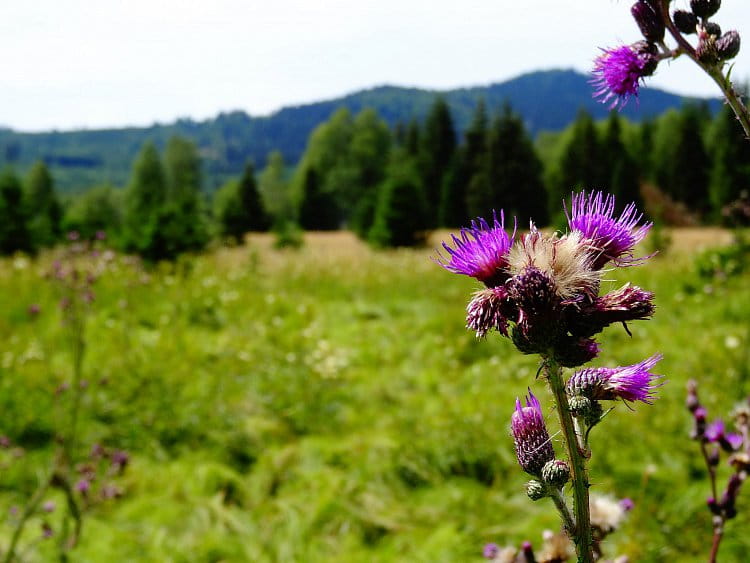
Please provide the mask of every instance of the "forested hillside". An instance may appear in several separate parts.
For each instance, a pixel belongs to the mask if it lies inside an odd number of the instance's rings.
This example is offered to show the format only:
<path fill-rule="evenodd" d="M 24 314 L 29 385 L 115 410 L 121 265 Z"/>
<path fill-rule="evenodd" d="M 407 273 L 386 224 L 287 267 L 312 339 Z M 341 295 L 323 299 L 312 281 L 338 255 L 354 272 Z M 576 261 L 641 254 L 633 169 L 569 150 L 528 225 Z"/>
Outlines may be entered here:
<path fill-rule="evenodd" d="M 38 160 L 44 161 L 54 176 L 57 188 L 63 192 L 78 192 L 94 185 L 109 184 L 123 187 L 128 181 L 132 163 L 144 143 L 149 140 L 162 150 L 173 136 L 185 137 L 196 145 L 203 162 L 204 188 L 213 191 L 229 179 L 241 174 L 248 159 L 261 168 L 271 151 L 278 150 L 289 165 L 298 162 L 313 129 L 330 118 L 337 109 L 346 108 L 353 114 L 370 107 L 392 128 L 414 119 L 423 121 L 438 94 L 446 101 L 453 117 L 458 137 L 467 129 L 478 101 L 483 99 L 489 114 L 495 114 L 507 101 L 521 117 L 532 137 L 541 131 L 557 131 L 563 129 L 573 121 L 581 108 L 597 119 L 605 118 L 608 109 L 591 98 L 591 87 L 585 75 L 569 70 L 551 70 L 527 74 L 511 80 L 482 87 L 464 88 L 444 92 L 387 86 L 356 92 L 337 99 L 282 109 L 269 116 L 253 117 L 241 111 L 222 113 L 215 118 L 199 122 L 184 118 L 170 124 L 155 124 L 151 127 L 38 133 L 23 133 L 0 128 L 0 166 L 10 164 L 20 172 L 26 172 Z M 686 101 L 682 98 L 659 90 L 644 88 L 638 102 L 625 108 L 621 114 L 634 122 L 654 117 L 672 108 L 678 108 Z M 709 100 L 709 106 L 713 111 L 719 107 L 718 100 Z"/>

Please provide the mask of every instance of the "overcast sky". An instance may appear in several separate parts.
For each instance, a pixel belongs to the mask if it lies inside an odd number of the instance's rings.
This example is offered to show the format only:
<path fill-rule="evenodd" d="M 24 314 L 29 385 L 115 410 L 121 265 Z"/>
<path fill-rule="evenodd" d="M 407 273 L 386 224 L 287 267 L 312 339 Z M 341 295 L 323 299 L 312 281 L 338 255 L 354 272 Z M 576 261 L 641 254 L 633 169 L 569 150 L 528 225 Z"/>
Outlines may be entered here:
<path fill-rule="evenodd" d="M 389 84 L 437 89 L 490 84 L 538 69 L 572 68 L 587 72 L 600 47 L 634 42 L 641 37 L 629 14 L 630 1 L 616 0 L 275 0 L 36 0 L 22 1 L 0 0 L 0 124 L 24 131 L 134 125 L 169 122 L 178 117 L 206 118 L 236 108 L 262 116 L 282 107 L 336 97 L 366 87 Z M 688 59 L 662 65 L 648 84 L 685 95 L 718 95 L 716 88 Z M 750 35 L 750 0 L 725 0 L 716 20 L 724 28 Z M 734 76 L 746 80 L 750 75 L 750 37 L 736 61 Z M 685 7 L 688 0 L 678 0 L 676 6 Z"/>

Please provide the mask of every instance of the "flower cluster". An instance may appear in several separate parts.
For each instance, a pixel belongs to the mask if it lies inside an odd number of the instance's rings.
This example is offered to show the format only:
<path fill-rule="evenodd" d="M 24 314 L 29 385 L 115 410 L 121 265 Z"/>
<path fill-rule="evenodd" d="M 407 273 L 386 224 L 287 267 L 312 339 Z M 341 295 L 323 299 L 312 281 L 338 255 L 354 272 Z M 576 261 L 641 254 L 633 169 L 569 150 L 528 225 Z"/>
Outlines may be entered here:
<path fill-rule="evenodd" d="M 644 78 L 652 75 L 662 59 L 675 57 L 685 52 L 692 58 L 709 67 L 716 67 L 733 58 L 738 54 L 740 46 L 740 35 L 734 30 L 722 34 L 720 26 L 709 19 L 715 15 L 720 6 L 720 0 L 690 0 L 691 11 L 677 10 L 670 16 L 668 9 L 661 0 L 638 0 L 631 8 L 631 13 L 644 39 L 632 44 L 603 50 L 602 54 L 595 59 L 592 82 L 596 89 L 594 96 L 613 107 L 624 106 L 631 97 L 637 97 Z M 666 28 L 677 38 L 679 47 L 669 51 L 664 42 Z M 693 47 L 681 34 L 697 34 L 697 44 Z"/>
<path fill-rule="evenodd" d="M 581 366 L 596 357 L 599 348 L 593 337 L 611 324 L 650 318 L 654 313 L 653 294 L 637 287 L 628 285 L 602 296 L 598 296 L 604 265 L 627 266 L 638 264 L 645 259 L 634 257 L 634 249 L 651 227 L 631 204 L 616 216 L 614 197 L 598 193 L 581 193 L 573 195 L 568 217 L 570 231 L 564 235 L 544 235 L 532 225 L 529 232 L 519 237 L 506 233 L 502 220 L 495 219 L 492 226 L 482 219 L 473 222 L 470 228 L 462 230 L 460 237 L 453 236 L 454 248 L 444 243 L 447 256 L 438 253 L 437 261 L 451 272 L 474 277 L 486 286 L 476 293 L 467 308 L 467 326 L 482 338 L 493 329 L 511 339 L 522 353 L 539 354 L 567 367 Z"/>
<path fill-rule="evenodd" d="M 693 416 L 694 426 L 690 437 L 699 442 L 711 482 L 711 495 L 707 500 L 707 506 L 714 516 L 714 527 L 721 529 L 725 521 L 737 516 L 736 502 L 741 486 L 750 471 L 750 444 L 747 439 L 750 434 L 750 400 L 738 405 L 731 414 L 737 432 L 728 432 L 722 418 L 707 424 L 707 411 L 698 398 L 696 381 L 689 381 L 686 406 Z M 728 454 L 728 464 L 733 470 L 721 495 L 718 495 L 717 482 L 717 469 L 720 464 L 722 453 Z"/>
<path fill-rule="evenodd" d="M 586 461 L 590 456 L 588 438 L 590 430 L 600 422 L 604 411 L 600 401 L 611 400 L 652 404 L 660 377 L 651 371 L 662 356 L 658 354 L 632 365 L 613 368 L 600 367 L 579 369 L 565 383 L 562 369 L 581 367 L 596 357 L 599 349 L 595 337 L 608 325 L 633 321 L 650 319 L 654 312 L 653 294 L 630 284 L 600 296 L 602 277 L 607 267 L 627 267 L 643 263 L 650 256 L 636 257 L 635 249 L 652 227 L 631 203 L 617 215 L 615 197 L 598 192 L 574 194 L 566 213 L 569 231 L 565 234 L 544 234 L 532 224 L 527 234 L 507 233 L 502 212 L 491 223 L 480 218 L 452 238 L 453 246 L 443 242 L 444 254 L 439 251 L 435 260 L 448 271 L 474 278 L 483 284 L 467 305 L 466 326 L 482 338 L 493 330 L 510 339 L 523 354 L 538 354 L 558 412 L 568 460 L 557 459 L 540 401 L 530 389 L 524 403 L 517 397 L 510 425 L 519 466 L 532 477 L 525 487 L 530 500 L 551 499 L 561 516 L 565 530 L 574 540 L 580 561 L 592 561 L 601 539 L 617 525 L 597 526 L 589 503 Z M 500 550 L 494 543 L 485 549 L 485 557 L 492 560 L 533 561 L 533 551 Z M 562 489 L 571 480 L 574 496 L 574 512 L 569 508 Z"/>

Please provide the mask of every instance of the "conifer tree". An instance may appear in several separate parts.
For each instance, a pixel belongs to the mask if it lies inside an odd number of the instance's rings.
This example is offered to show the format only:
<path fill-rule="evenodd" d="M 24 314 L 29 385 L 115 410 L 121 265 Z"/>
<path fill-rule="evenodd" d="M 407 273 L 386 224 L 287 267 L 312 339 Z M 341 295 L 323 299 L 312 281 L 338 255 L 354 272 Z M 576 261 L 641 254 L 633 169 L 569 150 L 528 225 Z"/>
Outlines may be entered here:
<path fill-rule="evenodd" d="M 262 203 L 255 178 L 255 171 L 252 162 L 248 161 L 239 180 L 235 180 L 228 182 L 217 191 L 214 197 L 214 215 L 217 225 L 217 229 L 220 236 L 232 238 L 242 244 L 246 232 L 267 230 L 270 223 Z"/>
<path fill-rule="evenodd" d="M 159 154 L 153 142 L 146 142 L 135 161 L 130 183 L 125 194 L 124 209 L 124 220 L 123 245 L 125 250 L 140 253 L 146 252 L 150 244 L 150 238 L 158 228 L 159 216 L 167 200 L 167 186 L 164 172 Z"/>
<path fill-rule="evenodd" d="M 374 220 L 367 237 L 372 244 L 383 247 L 413 246 L 423 241 L 422 234 L 427 222 L 427 206 L 417 167 L 413 160 L 403 157 L 406 155 L 398 155 L 392 162 L 386 179 L 380 188 Z"/>
<path fill-rule="evenodd" d="M 465 134 L 465 145 L 461 156 L 462 160 L 463 174 L 466 180 L 466 210 L 471 217 L 485 216 L 491 213 L 493 206 L 493 200 L 489 180 L 487 156 L 487 144 L 488 120 L 484 100 L 480 99 L 477 106 L 471 123 Z"/>
<path fill-rule="evenodd" d="M 35 247 L 52 246 L 60 237 L 60 223 L 62 215 L 62 208 L 55 193 L 53 179 L 46 165 L 41 160 L 32 166 L 26 179 L 24 198 L 24 204 L 30 215 L 29 230 Z"/>
<path fill-rule="evenodd" d="M 642 208 L 642 201 L 640 195 L 640 189 L 639 172 L 637 164 L 627 151 L 622 138 L 622 125 L 618 113 L 612 110 L 606 123 L 601 145 L 603 170 L 609 175 L 600 186 L 617 197 L 617 201 L 625 205 L 632 202 L 636 203 L 637 207 Z"/>
<path fill-rule="evenodd" d="M 709 179 L 709 197 L 713 216 L 717 219 L 721 218 L 723 208 L 740 197 L 743 193 L 750 194 L 750 145 L 745 138 L 742 130 L 730 108 L 725 106 L 717 115 L 712 125 L 709 144 L 711 159 L 711 167 Z"/>
<path fill-rule="evenodd" d="M 109 240 L 117 241 L 120 237 L 123 216 L 122 192 L 109 186 L 96 186 L 75 197 L 67 208 L 62 221 L 63 231 L 77 231 L 83 239 L 92 239 L 100 232 L 104 232 Z"/>
<path fill-rule="evenodd" d="M 547 194 L 542 179 L 542 166 L 520 117 L 511 110 L 510 106 L 506 103 L 501 114 L 495 118 L 488 136 L 488 173 L 492 199 L 491 203 L 493 210 L 503 209 L 511 216 L 516 216 L 521 225 L 527 225 L 532 217 L 538 225 L 543 226 L 548 222 L 547 205 Z"/>
<path fill-rule="evenodd" d="M 419 140 L 419 148 L 418 161 L 427 203 L 431 226 L 438 226 L 439 213 L 442 186 L 452 161 L 456 148 L 456 135 L 449 107 L 442 97 L 437 97 L 434 102 L 425 120 L 423 134 Z"/>
<path fill-rule="evenodd" d="M 16 174 L 10 169 L 6 169 L 0 173 L 0 254 L 8 255 L 18 251 L 29 252 L 34 250 L 33 242 L 28 227 L 28 214 L 23 199 L 23 189 L 20 181 Z"/>
<path fill-rule="evenodd" d="M 308 230 L 334 230 L 339 228 L 341 215 L 336 201 L 332 194 L 323 191 L 317 172 L 312 168 L 306 168 L 304 176 L 303 190 L 299 213 L 299 221 L 302 228 Z"/>

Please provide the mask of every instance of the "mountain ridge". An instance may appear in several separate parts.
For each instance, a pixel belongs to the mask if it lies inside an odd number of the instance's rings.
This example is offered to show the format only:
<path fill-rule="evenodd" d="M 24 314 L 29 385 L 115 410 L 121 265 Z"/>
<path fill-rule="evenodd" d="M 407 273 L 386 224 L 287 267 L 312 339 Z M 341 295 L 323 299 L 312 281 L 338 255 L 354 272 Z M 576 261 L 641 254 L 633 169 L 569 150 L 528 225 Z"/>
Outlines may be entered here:
<path fill-rule="evenodd" d="M 398 122 L 424 118 L 436 96 L 442 96 L 448 103 L 459 135 L 467 127 L 479 99 L 484 99 L 490 116 L 507 102 L 523 119 L 532 137 L 544 130 L 556 131 L 565 128 L 582 108 L 596 119 L 603 119 L 609 112 L 607 107 L 592 98 L 593 89 L 587 76 L 571 69 L 555 69 L 529 72 L 505 81 L 486 85 L 439 90 L 385 84 L 355 91 L 333 99 L 283 107 L 265 116 L 252 116 L 241 110 L 221 112 L 216 117 L 198 121 L 185 117 L 166 124 L 156 123 L 149 126 L 25 133 L 0 128 L 0 165 L 7 163 L 23 170 L 39 159 L 48 163 L 60 189 L 67 191 L 104 183 L 123 185 L 127 182 L 132 162 L 143 143 L 149 139 L 162 148 L 173 134 L 187 137 L 197 144 L 203 157 L 207 189 L 212 190 L 228 178 L 239 174 L 249 158 L 260 168 L 271 150 L 280 150 L 288 163 L 295 163 L 301 156 L 311 131 L 339 108 L 346 107 L 353 113 L 372 107 L 392 127 Z M 711 98 L 690 98 L 651 88 L 643 88 L 638 99 L 628 104 L 620 114 L 634 121 L 655 117 L 688 101 L 707 103 L 714 112 L 720 107 L 720 100 Z"/>

